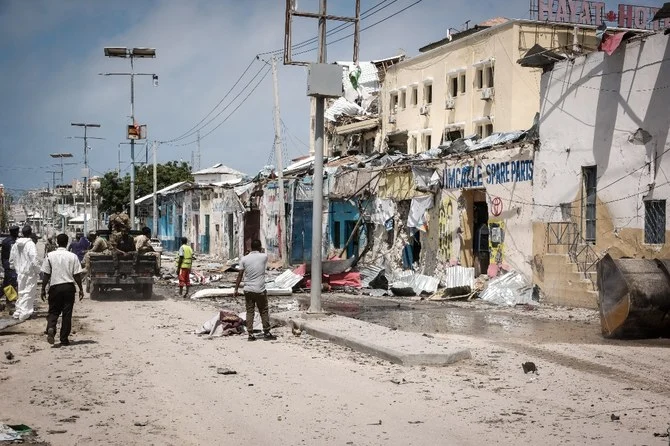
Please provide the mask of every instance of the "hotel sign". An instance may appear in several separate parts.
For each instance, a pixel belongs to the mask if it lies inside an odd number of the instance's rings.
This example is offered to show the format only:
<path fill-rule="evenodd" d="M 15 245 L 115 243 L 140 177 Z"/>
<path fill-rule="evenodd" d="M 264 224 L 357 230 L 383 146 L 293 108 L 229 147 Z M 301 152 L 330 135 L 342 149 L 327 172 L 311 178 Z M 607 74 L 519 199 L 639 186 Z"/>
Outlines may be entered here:
<path fill-rule="evenodd" d="M 660 8 L 656 7 L 619 4 L 617 11 L 607 10 L 606 3 L 601 1 L 559 0 L 531 0 L 531 18 L 540 21 L 580 24 L 598 26 L 606 22 L 615 22 L 615 26 L 624 28 L 658 30 L 670 25 L 662 20 L 651 22 L 655 14 Z"/>

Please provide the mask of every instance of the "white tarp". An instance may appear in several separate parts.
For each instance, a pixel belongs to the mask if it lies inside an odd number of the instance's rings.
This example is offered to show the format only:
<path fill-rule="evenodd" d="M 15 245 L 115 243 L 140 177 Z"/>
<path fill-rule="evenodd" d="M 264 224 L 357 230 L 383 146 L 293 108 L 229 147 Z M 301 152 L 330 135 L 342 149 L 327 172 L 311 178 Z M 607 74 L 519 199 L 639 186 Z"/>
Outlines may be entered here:
<path fill-rule="evenodd" d="M 433 195 L 428 195 L 426 196 L 416 197 L 411 200 L 411 204 L 407 222 L 407 226 L 411 228 L 416 228 L 422 231 L 426 231 L 428 226 L 427 212 L 433 205 Z"/>
<path fill-rule="evenodd" d="M 387 199 L 375 198 L 372 207 L 371 218 L 372 222 L 378 225 L 383 225 L 387 221 L 394 216 L 396 210 L 396 206 L 395 202 L 391 199 Z"/>

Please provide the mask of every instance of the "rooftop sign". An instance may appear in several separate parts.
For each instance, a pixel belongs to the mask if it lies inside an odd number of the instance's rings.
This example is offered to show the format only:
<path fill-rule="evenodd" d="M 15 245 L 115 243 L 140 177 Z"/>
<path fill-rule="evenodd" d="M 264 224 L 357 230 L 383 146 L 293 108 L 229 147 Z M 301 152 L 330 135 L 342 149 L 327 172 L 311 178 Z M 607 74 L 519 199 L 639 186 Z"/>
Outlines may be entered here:
<path fill-rule="evenodd" d="M 531 19 L 542 21 L 599 26 L 607 22 L 615 22 L 615 26 L 623 28 L 658 30 L 670 25 L 662 20 L 651 21 L 655 14 L 660 8 L 656 7 L 619 4 L 616 11 L 607 9 L 605 1 L 557 0 L 530 0 Z"/>

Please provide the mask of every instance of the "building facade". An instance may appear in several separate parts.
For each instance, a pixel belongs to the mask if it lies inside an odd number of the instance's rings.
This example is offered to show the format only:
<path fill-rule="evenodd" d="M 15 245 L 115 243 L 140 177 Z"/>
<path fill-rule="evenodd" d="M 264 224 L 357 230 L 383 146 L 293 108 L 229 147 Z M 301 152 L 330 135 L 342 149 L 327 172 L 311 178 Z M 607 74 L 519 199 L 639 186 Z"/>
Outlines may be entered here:
<path fill-rule="evenodd" d="M 667 105 L 670 100 L 670 48 L 667 34 L 659 33 L 625 40 L 611 56 L 601 52 L 558 63 L 543 76 L 540 127 L 541 148 L 536 157 L 534 190 L 534 279 L 544 290 L 550 302 L 593 307 L 597 304 L 595 289 L 595 263 L 605 252 L 613 257 L 666 258 L 670 255 L 668 242 L 667 199 L 670 193 L 670 181 L 665 174 L 670 171 L 670 116 Z"/>
<path fill-rule="evenodd" d="M 423 53 L 389 67 L 383 84 L 381 97 L 382 135 L 387 147 L 411 154 L 422 152 L 437 147 L 444 142 L 475 134 L 485 137 L 494 133 L 528 129 L 540 107 L 540 79 L 543 69 L 522 67 L 516 62 L 535 45 L 564 52 L 593 50 L 597 45 L 594 27 L 520 20 L 496 19 L 422 48 Z"/>

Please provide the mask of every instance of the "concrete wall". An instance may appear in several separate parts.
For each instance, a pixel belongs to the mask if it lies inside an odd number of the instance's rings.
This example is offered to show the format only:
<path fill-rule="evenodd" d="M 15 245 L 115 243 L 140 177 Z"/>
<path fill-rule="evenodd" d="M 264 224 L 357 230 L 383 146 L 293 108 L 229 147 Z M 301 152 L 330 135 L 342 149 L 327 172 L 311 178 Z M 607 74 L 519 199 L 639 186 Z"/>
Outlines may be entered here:
<path fill-rule="evenodd" d="M 389 68 L 382 89 L 380 100 L 382 115 L 382 137 L 393 131 L 409 131 L 409 138 L 417 136 L 417 153 L 439 146 L 445 128 L 453 129 L 462 128 L 466 136 L 477 132 L 477 125 L 492 123 L 494 132 L 502 132 L 529 128 L 539 108 L 541 69 L 522 68 L 516 61 L 536 43 L 548 48 L 557 48 L 572 43 L 572 25 L 547 24 L 536 22 L 516 21 L 494 27 L 453 42 L 397 64 Z M 481 100 L 482 90 L 475 85 L 477 69 L 483 66 L 494 66 L 494 95 L 492 100 Z M 454 96 L 455 106 L 453 110 L 444 109 L 448 96 L 448 77 L 465 72 L 465 91 Z M 591 28 L 579 28 L 578 41 L 591 48 L 595 47 L 595 29 Z M 424 86 L 432 82 L 432 102 L 429 115 L 420 115 L 420 108 L 426 101 Z M 406 95 L 406 106 L 398 105 L 395 111 L 390 109 L 391 94 L 398 94 L 399 98 L 404 90 Z M 417 87 L 417 105 L 412 105 L 410 99 L 411 88 Z M 430 148 L 424 144 L 427 133 L 431 135 Z M 391 115 L 395 123 L 388 122 Z"/>
<path fill-rule="evenodd" d="M 670 172 L 670 156 L 662 153 L 670 149 L 668 104 L 670 100 L 670 47 L 667 36 L 659 34 L 625 43 L 611 56 L 601 52 L 556 64 L 553 70 L 543 75 L 540 131 L 541 148 L 536 157 L 534 195 L 536 204 L 534 208 L 535 238 L 534 255 L 544 253 L 546 223 L 571 220 L 581 226 L 583 204 L 582 166 L 597 166 L 596 252 L 608 251 L 615 257 L 667 257 L 670 253 L 669 245 L 649 245 L 644 243 L 645 208 L 643 199 L 667 199 L 670 189 L 666 172 Z M 649 140 L 637 141 L 632 137 L 640 127 L 649 134 Z M 571 203 L 570 216 L 561 216 L 560 203 Z M 668 223 L 666 219 L 666 241 Z"/>
<path fill-rule="evenodd" d="M 489 231 L 499 227 L 503 236 L 502 243 L 493 243 L 493 237 L 489 235 L 490 265 L 494 265 L 493 270 L 500 267 L 519 271 L 530 280 L 532 276 L 531 262 L 532 258 L 532 192 L 534 148 L 529 144 L 515 147 L 495 149 L 481 154 L 476 153 L 463 157 L 459 160 L 452 160 L 442 169 L 444 189 L 437 196 L 433 207 L 429 212 L 429 230 L 422 234 L 422 264 L 424 272 L 431 274 L 449 264 L 458 264 L 470 267 L 474 266 L 475 260 L 473 252 L 474 232 L 474 217 L 473 208 L 475 202 L 487 202 Z M 455 174 L 461 179 L 463 172 L 473 172 L 466 183 L 450 183 L 447 177 Z"/>

